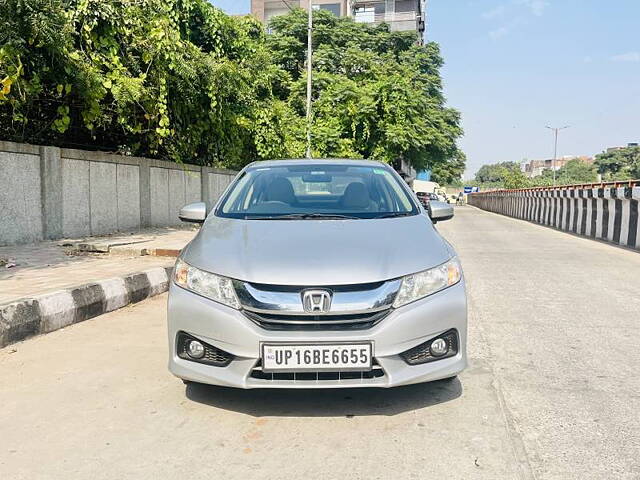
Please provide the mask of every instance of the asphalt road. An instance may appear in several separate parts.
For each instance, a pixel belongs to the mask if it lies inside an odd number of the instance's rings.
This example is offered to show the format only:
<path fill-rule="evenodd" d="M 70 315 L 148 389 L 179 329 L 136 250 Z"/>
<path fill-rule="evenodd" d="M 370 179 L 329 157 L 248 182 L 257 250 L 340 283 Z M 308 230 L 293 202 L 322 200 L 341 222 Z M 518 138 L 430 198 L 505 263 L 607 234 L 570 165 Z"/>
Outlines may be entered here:
<path fill-rule="evenodd" d="M 471 367 L 456 380 L 388 390 L 287 391 L 240 391 L 203 386 L 185 386 L 166 371 L 165 296 L 0 350 L 0 480 L 35 479 L 305 479 L 640 479 L 640 351 L 640 254 L 463 206 L 452 221 L 438 226 L 458 250 L 469 282 Z"/>

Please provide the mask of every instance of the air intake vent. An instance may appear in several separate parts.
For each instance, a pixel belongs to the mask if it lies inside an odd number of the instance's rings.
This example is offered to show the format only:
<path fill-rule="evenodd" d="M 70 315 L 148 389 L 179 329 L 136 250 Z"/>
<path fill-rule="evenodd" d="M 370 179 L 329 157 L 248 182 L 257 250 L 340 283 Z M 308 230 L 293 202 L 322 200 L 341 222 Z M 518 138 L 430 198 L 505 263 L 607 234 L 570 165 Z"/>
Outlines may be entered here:
<path fill-rule="evenodd" d="M 260 362 L 254 368 L 251 372 L 250 377 L 258 380 L 275 381 L 308 382 L 336 381 L 349 380 L 367 380 L 381 378 L 385 376 L 384 370 L 375 361 L 371 370 L 363 371 L 333 372 L 312 372 L 314 371 L 291 373 L 269 373 L 262 370 Z"/>

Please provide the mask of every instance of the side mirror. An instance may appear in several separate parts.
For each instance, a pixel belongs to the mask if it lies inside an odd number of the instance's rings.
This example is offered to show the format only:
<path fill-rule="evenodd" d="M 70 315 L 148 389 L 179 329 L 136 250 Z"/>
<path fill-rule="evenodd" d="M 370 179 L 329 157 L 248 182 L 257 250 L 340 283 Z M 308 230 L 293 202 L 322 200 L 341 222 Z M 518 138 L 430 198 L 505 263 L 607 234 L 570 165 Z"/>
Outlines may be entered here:
<path fill-rule="evenodd" d="M 195 223 L 204 223 L 207 215 L 207 207 L 205 202 L 197 202 L 186 205 L 182 208 L 179 213 L 179 219 L 184 222 Z"/>
<path fill-rule="evenodd" d="M 431 218 L 434 224 L 440 221 L 450 220 L 454 215 L 454 210 L 453 206 L 447 203 L 438 201 L 430 201 L 431 213 Z"/>

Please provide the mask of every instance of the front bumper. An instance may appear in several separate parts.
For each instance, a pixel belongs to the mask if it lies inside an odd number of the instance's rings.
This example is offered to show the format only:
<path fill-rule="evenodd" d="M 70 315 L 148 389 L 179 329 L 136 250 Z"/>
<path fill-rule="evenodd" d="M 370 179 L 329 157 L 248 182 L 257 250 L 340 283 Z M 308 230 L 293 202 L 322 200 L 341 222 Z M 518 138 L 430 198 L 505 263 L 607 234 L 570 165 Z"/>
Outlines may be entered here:
<path fill-rule="evenodd" d="M 391 387 L 432 381 L 456 375 L 467 366 L 466 342 L 467 336 L 467 309 L 464 280 L 456 285 L 426 298 L 392 311 L 384 320 L 367 330 L 347 331 L 272 331 L 261 328 L 238 311 L 189 292 L 171 283 L 168 304 L 168 335 L 170 351 L 169 370 L 176 376 L 185 380 L 215 385 L 242 388 L 308 388 Z M 373 342 L 373 356 L 384 372 L 383 376 L 375 378 L 319 380 L 269 380 L 253 378 L 250 373 L 259 364 L 261 342 L 315 343 L 356 343 L 364 341 Z M 459 336 L 459 351 L 455 356 L 416 366 L 408 365 L 399 354 L 451 329 L 456 329 Z M 177 357 L 176 338 L 179 331 L 185 332 L 233 355 L 233 360 L 227 367 L 217 367 L 194 362 Z"/>

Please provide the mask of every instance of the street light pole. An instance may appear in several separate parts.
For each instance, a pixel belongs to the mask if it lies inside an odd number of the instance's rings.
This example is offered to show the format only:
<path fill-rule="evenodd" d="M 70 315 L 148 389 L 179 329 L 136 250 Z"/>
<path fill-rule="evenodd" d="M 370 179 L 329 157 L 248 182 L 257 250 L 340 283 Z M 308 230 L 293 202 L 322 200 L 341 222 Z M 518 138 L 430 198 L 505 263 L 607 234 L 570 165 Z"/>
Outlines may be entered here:
<path fill-rule="evenodd" d="M 312 0 L 309 0 L 308 7 L 308 40 L 307 63 L 307 102 L 306 106 L 307 134 L 307 140 L 306 157 L 310 159 L 312 158 L 311 145 L 312 114 L 311 110 L 312 106 L 312 43 L 313 21 L 313 15 Z"/>
<path fill-rule="evenodd" d="M 556 186 L 556 171 L 557 153 L 558 139 L 558 135 L 559 131 L 569 128 L 571 126 L 556 127 L 552 127 L 547 125 L 546 127 L 554 132 L 554 153 L 552 166 L 553 174 L 553 185 Z"/>

